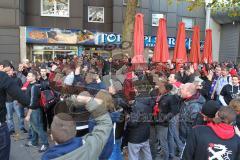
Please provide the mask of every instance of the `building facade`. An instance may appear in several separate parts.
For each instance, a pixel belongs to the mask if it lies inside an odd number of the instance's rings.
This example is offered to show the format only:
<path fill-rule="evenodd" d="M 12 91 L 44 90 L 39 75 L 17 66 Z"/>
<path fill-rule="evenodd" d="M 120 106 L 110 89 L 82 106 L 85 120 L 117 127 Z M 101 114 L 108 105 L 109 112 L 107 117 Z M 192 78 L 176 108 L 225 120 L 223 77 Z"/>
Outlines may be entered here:
<path fill-rule="evenodd" d="M 240 63 L 240 16 L 236 17 L 232 17 L 227 14 L 229 13 L 223 12 L 221 13 L 217 13 L 212 15 L 212 19 L 213 19 L 216 25 L 213 25 L 211 26 L 213 30 L 217 30 L 217 28 L 219 28 L 218 30 L 220 30 L 218 34 L 219 35 L 212 35 L 214 36 L 213 39 L 214 39 L 217 37 L 215 36 L 220 37 L 219 40 L 218 44 L 219 52 L 218 51 L 219 56 L 219 60 L 220 62 L 227 61 L 232 61 L 236 63 Z"/>
<path fill-rule="evenodd" d="M 113 35 L 110 33 L 121 34 L 124 20 L 127 0 L 63 0 L 60 2 L 53 0 L 0 0 L 0 58 L 11 60 L 17 63 L 25 58 L 32 59 L 50 59 L 62 54 L 78 54 L 81 49 L 80 46 L 85 46 L 78 42 L 82 37 L 79 38 L 79 31 L 82 34 L 94 34 L 99 32 Z M 164 17 L 167 19 L 167 28 L 168 36 L 174 39 L 177 34 L 178 23 L 181 21 L 185 22 L 186 26 L 186 38 L 191 38 L 192 34 L 192 27 L 195 25 L 199 25 L 201 29 L 201 40 L 204 40 L 205 22 L 205 11 L 204 7 L 198 9 L 192 12 L 188 11 L 187 8 L 189 4 L 186 2 L 180 2 L 174 1 L 171 5 L 165 0 L 139 0 L 137 12 L 140 12 L 144 14 L 144 27 L 145 35 L 150 37 L 156 35 L 159 18 Z M 67 40 L 61 40 L 63 36 L 67 37 Z M 30 39 L 34 37 L 37 38 L 33 41 Z M 90 47 L 96 48 L 92 43 Z M 44 38 L 49 38 L 46 42 Z M 92 31 L 87 33 L 85 30 Z"/>

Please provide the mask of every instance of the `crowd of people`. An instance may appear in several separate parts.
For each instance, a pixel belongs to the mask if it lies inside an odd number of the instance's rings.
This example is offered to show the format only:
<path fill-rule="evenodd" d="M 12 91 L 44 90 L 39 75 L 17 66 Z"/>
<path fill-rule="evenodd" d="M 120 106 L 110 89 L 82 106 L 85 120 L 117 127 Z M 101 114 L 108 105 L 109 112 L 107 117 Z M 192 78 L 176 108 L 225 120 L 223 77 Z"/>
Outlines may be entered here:
<path fill-rule="evenodd" d="M 209 64 L 205 63 L 197 65 L 189 63 L 175 65 L 169 61 L 165 63 L 152 63 L 150 58 L 148 64 L 132 64 L 131 59 L 127 55 L 119 59 L 104 59 L 97 55 L 86 55 L 70 59 L 56 59 L 52 61 L 41 63 L 31 63 L 27 61 L 18 65 L 16 70 L 9 61 L 0 61 L 0 77 L 6 77 L 4 82 L 1 78 L 0 89 L 0 94 L 7 94 L 7 98 L 0 99 L 1 105 L 1 125 L 5 120 L 2 115 L 6 114 L 7 125 L 10 135 L 15 133 L 13 114 L 14 110 L 19 120 L 18 126 L 21 132 L 28 133 L 28 141 L 25 147 L 34 147 L 39 146 L 39 152 L 43 152 L 42 160 L 54 159 L 63 160 L 119 160 L 127 158 L 131 160 L 150 160 L 154 159 L 171 160 L 179 159 L 188 160 L 225 159 L 236 160 L 240 159 L 240 77 L 240 68 L 231 62 Z M 89 129 L 77 131 L 76 127 L 87 124 Z M 49 146 L 48 132 L 56 145 Z M 0 160 L 2 155 L 4 150 L 0 149 Z M 26 129 L 24 122 L 29 122 Z M 4 151 L 9 152 L 10 146 Z M 17 90 L 18 86 L 23 91 Z M 9 76 L 7 78 L 3 71 Z M 9 158 L 5 156 L 3 159 Z"/>

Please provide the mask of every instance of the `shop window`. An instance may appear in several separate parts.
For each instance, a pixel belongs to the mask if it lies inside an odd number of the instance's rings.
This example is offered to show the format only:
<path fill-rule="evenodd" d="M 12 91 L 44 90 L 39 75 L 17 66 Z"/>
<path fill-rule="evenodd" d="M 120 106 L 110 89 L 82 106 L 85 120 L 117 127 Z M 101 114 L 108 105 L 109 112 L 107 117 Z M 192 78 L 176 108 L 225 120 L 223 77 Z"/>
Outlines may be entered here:
<path fill-rule="evenodd" d="M 41 62 L 53 60 L 55 58 L 73 58 L 74 55 L 78 55 L 78 46 L 64 45 L 56 45 L 58 46 L 50 45 L 51 46 L 43 45 L 34 45 L 32 48 L 32 55 L 31 55 L 33 62 Z"/>
<path fill-rule="evenodd" d="M 70 4 L 70 0 L 41 0 L 41 16 L 45 16 L 62 17 L 69 17 L 69 10 Z"/>
<path fill-rule="evenodd" d="M 190 18 L 188 18 L 184 17 L 183 19 L 182 17 L 182 22 L 186 23 L 185 24 L 186 31 L 187 30 L 192 30 L 192 29 L 194 25 L 194 19 Z"/>
<path fill-rule="evenodd" d="M 88 22 L 99 23 L 104 23 L 104 7 L 88 6 Z"/>
<path fill-rule="evenodd" d="M 158 26 L 159 24 L 159 19 L 161 18 L 165 18 L 165 15 L 163 14 L 152 14 L 152 26 Z"/>

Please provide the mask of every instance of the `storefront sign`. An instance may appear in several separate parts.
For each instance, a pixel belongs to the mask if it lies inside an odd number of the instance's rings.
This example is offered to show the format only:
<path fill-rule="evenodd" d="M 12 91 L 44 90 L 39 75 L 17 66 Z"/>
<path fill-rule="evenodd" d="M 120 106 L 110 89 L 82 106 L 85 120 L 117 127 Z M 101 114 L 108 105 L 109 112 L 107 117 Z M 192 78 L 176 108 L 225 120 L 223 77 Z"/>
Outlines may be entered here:
<path fill-rule="evenodd" d="M 111 44 L 120 45 L 122 41 L 122 36 L 120 34 L 108 33 L 96 33 L 95 40 L 95 44 L 100 45 L 104 45 Z M 149 47 L 151 48 L 155 46 L 156 42 L 156 36 L 144 36 L 144 45 L 145 47 Z M 174 37 L 168 37 L 167 40 L 169 48 L 174 48 L 176 44 L 176 38 Z M 191 44 L 192 40 L 190 38 L 186 38 L 185 40 L 186 46 L 187 49 L 191 49 Z M 200 41 L 201 49 L 203 49 L 203 42 L 205 41 Z"/>
<path fill-rule="evenodd" d="M 94 44 L 94 33 L 91 32 L 86 30 L 78 30 L 68 29 L 48 28 L 43 28 L 31 27 L 27 27 L 26 32 L 26 38 L 27 43 L 33 43 L 52 44 Z"/>
<path fill-rule="evenodd" d="M 74 30 L 66 29 L 64 30 L 56 28 L 45 28 L 27 27 L 26 32 L 26 38 L 27 43 L 48 44 L 74 44 L 89 45 L 93 45 L 106 46 L 110 45 L 118 46 L 122 44 L 122 37 L 120 34 L 110 33 L 94 32 L 96 33 L 86 30 Z M 155 46 L 156 42 L 156 36 L 144 36 L 144 45 L 145 47 L 149 47 L 151 48 Z M 176 38 L 174 37 L 168 37 L 167 40 L 169 47 L 170 48 L 174 48 L 176 44 Z M 187 49 L 191 49 L 191 40 L 190 38 L 186 38 L 185 43 L 186 41 L 186 47 Z M 200 41 L 201 48 L 202 50 L 204 45 L 204 41 Z M 123 42 L 126 43 L 131 43 L 129 42 Z"/>

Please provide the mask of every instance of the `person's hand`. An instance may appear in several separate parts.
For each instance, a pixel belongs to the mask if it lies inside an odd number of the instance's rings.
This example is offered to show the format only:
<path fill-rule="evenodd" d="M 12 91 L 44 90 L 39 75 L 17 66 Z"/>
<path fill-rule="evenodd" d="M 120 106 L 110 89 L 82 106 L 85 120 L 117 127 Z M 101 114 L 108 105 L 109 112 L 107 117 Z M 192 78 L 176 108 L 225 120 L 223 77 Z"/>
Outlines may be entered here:
<path fill-rule="evenodd" d="M 204 62 L 206 65 L 208 62 L 208 61 L 205 57 Z"/>
<path fill-rule="evenodd" d="M 51 71 L 53 71 L 53 72 L 58 68 L 57 65 L 52 65 Z"/>
<path fill-rule="evenodd" d="M 212 101 L 214 99 L 214 95 L 212 93 L 211 97 Z"/>
<path fill-rule="evenodd" d="M 208 80 L 211 81 L 213 77 L 213 72 L 210 70 L 207 76 Z"/>
<path fill-rule="evenodd" d="M 81 67 L 79 65 L 75 70 L 75 75 L 80 75 Z"/>
<path fill-rule="evenodd" d="M 194 69 L 193 65 L 191 65 L 189 71 L 192 75 L 194 73 Z"/>
<path fill-rule="evenodd" d="M 30 116 L 27 115 L 25 118 L 25 121 L 29 122 L 30 120 Z"/>
<path fill-rule="evenodd" d="M 108 89 L 110 94 L 115 94 L 116 92 L 116 88 L 115 90 L 114 86 L 110 86 L 109 89 Z"/>

